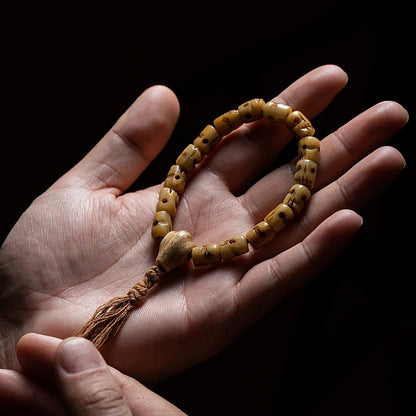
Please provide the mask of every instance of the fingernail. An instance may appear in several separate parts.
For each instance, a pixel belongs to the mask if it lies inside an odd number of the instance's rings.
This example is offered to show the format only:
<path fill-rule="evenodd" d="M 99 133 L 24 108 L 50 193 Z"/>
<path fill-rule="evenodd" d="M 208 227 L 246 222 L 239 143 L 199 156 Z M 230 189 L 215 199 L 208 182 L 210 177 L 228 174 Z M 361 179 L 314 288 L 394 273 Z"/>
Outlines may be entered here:
<path fill-rule="evenodd" d="M 57 363 L 62 369 L 68 373 L 79 373 L 88 370 L 101 367 L 105 365 L 105 362 L 101 355 L 91 342 L 83 338 L 77 337 L 71 338 L 64 341 L 59 348 L 57 359 Z"/>

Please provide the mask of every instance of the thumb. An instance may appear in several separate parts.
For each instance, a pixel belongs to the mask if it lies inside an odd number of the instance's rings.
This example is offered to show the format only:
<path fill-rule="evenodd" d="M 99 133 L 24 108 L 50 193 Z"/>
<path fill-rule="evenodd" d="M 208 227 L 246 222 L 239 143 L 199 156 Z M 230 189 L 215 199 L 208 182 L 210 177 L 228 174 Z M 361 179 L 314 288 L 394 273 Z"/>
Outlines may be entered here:
<path fill-rule="evenodd" d="M 56 357 L 56 371 L 59 385 L 63 401 L 66 408 L 70 415 L 76 416 L 113 415 L 121 415 L 126 416 L 132 414 L 127 402 L 123 395 L 120 385 L 111 373 L 109 368 L 104 360 L 98 351 L 91 342 L 83 338 L 69 338 L 62 342 L 58 349 Z"/>

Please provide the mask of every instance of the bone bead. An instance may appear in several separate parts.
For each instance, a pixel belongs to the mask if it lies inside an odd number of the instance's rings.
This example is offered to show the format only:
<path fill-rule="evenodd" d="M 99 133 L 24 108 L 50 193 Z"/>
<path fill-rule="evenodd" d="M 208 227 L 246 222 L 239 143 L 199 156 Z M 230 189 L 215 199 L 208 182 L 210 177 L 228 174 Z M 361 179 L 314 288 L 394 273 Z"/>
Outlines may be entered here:
<path fill-rule="evenodd" d="M 231 110 L 226 113 L 218 117 L 214 121 L 214 125 L 217 130 L 221 135 L 225 135 L 238 128 L 243 124 L 243 120 L 238 110 Z"/>
<path fill-rule="evenodd" d="M 164 187 L 160 192 L 159 196 L 159 200 L 156 206 L 156 211 L 166 211 L 172 216 L 176 215 L 176 210 L 177 204 L 179 200 L 179 196 L 177 192 L 170 188 Z"/>
<path fill-rule="evenodd" d="M 189 260 L 190 254 L 195 244 L 191 235 L 186 231 L 171 231 L 161 240 L 159 251 L 156 259 L 156 263 L 163 271 L 167 272 L 185 263 Z"/>
<path fill-rule="evenodd" d="M 172 230 L 172 221 L 171 217 L 169 213 L 165 211 L 157 211 L 154 216 L 151 232 L 154 239 L 157 240 L 162 238 Z"/>
<path fill-rule="evenodd" d="M 170 169 L 164 184 L 164 187 L 170 188 L 177 192 L 180 196 L 184 191 L 187 178 L 187 173 L 178 165 L 173 165 Z"/>
<path fill-rule="evenodd" d="M 295 214 L 299 214 L 303 208 L 305 203 L 309 198 L 311 194 L 310 190 L 305 186 L 300 184 L 296 184 L 291 187 L 289 192 L 283 201 L 283 203 L 289 206 L 293 210 Z"/>
<path fill-rule="evenodd" d="M 193 144 L 189 144 L 180 155 L 176 160 L 176 164 L 180 166 L 188 172 L 192 172 L 195 168 L 195 165 L 201 162 L 202 158 L 202 155 L 199 149 Z"/>
<path fill-rule="evenodd" d="M 269 121 L 276 122 L 282 122 L 286 119 L 287 115 L 291 113 L 293 109 L 289 106 L 271 101 L 267 102 L 269 103 L 266 103 L 263 109 L 263 118 Z"/>
<path fill-rule="evenodd" d="M 275 233 L 279 232 L 289 221 L 293 219 L 294 214 L 291 208 L 287 205 L 284 204 L 280 204 L 266 216 L 264 220 L 272 227 Z"/>
<path fill-rule="evenodd" d="M 301 184 L 307 186 L 311 191 L 314 187 L 318 170 L 318 164 L 311 160 L 306 159 L 302 159 L 297 162 L 296 167 L 296 171 L 294 177 L 294 182 L 297 184 Z"/>
<path fill-rule="evenodd" d="M 320 141 L 316 138 L 312 136 L 307 136 L 300 139 L 298 145 L 298 154 L 300 159 L 308 159 L 314 161 L 315 163 L 319 163 L 320 151 Z"/>
<path fill-rule="evenodd" d="M 275 235 L 275 233 L 273 229 L 266 221 L 262 221 L 254 226 L 252 229 L 247 232 L 245 236 L 248 241 L 255 250 L 273 239 Z"/>
<path fill-rule="evenodd" d="M 249 250 L 248 246 L 248 242 L 243 234 L 229 239 L 218 243 L 220 250 L 221 259 L 226 260 L 245 253 Z"/>
<path fill-rule="evenodd" d="M 195 266 L 198 266 L 218 263 L 221 259 L 220 248 L 218 244 L 208 244 L 210 245 L 197 246 L 192 249 L 192 259 Z"/>
<path fill-rule="evenodd" d="M 211 125 L 207 125 L 200 133 L 198 137 L 194 140 L 193 144 L 199 149 L 202 154 L 206 154 L 210 152 L 219 142 L 221 140 L 221 136 L 215 127 Z"/>
<path fill-rule="evenodd" d="M 312 125 L 308 119 L 304 114 L 299 111 L 293 111 L 286 117 L 285 122 L 288 128 L 290 128 L 295 135 L 299 137 L 312 136 L 316 132 Z"/>
<path fill-rule="evenodd" d="M 238 111 L 244 123 L 248 123 L 263 118 L 263 110 L 265 103 L 263 99 L 253 99 L 242 104 L 238 107 Z"/>

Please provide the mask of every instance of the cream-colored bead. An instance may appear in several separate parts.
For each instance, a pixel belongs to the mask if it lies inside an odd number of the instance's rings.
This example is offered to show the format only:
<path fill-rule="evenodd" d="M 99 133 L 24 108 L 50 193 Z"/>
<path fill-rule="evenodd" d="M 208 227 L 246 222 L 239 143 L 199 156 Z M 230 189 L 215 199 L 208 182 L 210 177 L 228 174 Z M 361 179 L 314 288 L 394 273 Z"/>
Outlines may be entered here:
<path fill-rule="evenodd" d="M 242 125 L 243 121 L 241 116 L 238 110 L 231 110 L 216 118 L 213 123 L 218 132 L 222 135 L 228 134 Z"/>
<path fill-rule="evenodd" d="M 264 220 L 271 226 L 276 233 L 280 231 L 294 216 L 292 209 L 288 205 L 280 204 L 266 216 Z"/>
<path fill-rule="evenodd" d="M 202 158 L 202 155 L 199 149 L 193 144 L 189 144 L 179 156 L 176 161 L 176 164 L 180 166 L 188 172 L 192 172 L 195 168 L 195 165 L 201 162 Z"/>
<path fill-rule="evenodd" d="M 202 154 L 206 154 L 210 152 L 221 140 L 221 136 L 215 127 L 211 125 L 207 125 L 200 133 L 198 137 L 192 143 L 200 150 Z"/>
<path fill-rule="evenodd" d="M 320 153 L 320 141 L 316 138 L 312 136 L 307 136 L 300 139 L 298 143 L 298 154 L 300 159 L 308 159 L 314 161 L 315 163 L 319 163 Z"/>
<path fill-rule="evenodd" d="M 318 171 L 318 164 L 311 160 L 306 159 L 302 159 L 297 162 L 296 167 L 296 171 L 294 177 L 294 182 L 297 184 L 306 185 L 311 191 L 314 187 Z"/>
<path fill-rule="evenodd" d="M 220 250 L 221 259 L 226 260 L 231 258 L 245 253 L 249 250 L 247 241 L 244 235 L 240 235 L 218 243 Z"/>
<path fill-rule="evenodd" d="M 187 178 L 187 173 L 178 165 L 173 165 L 170 169 L 164 184 L 164 187 L 170 188 L 177 192 L 180 196 L 184 191 Z"/>
<path fill-rule="evenodd" d="M 181 265 L 186 263 L 189 259 L 191 251 L 195 244 L 191 235 L 191 234 L 183 230 L 181 231 L 171 231 L 164 237 L 160 244 L 159 251 L 156 259 L 156 263 L 163 271 L 167 272 Z"/>
<path fill-rule="evenodd" d="M 166 211 L 172 216 L 176 215 L 176 210 L 177 204 L 179 200 L 179 196 L 177 192 L 170 188 L 165 187 L 161 189 L 159 196 L 159 200 L 156 206 L 156 211 Z"/>
<path fill-rule="evenodd" d="M 320 149 L 320 141 L 316 137 L 310 136 L 306 136 L 302 138 L 300 138 L 298 143 L 299 151 L 307 149 L 310 150 Z"/>
<path fill-rule="evenodd" d="M 254 226 L 252 229 L 247 232 L 245 236 L 248 241 L 253 248 L 256 249 L 260 247 L 273 239 L 275 235 L 275 233 L 273 229 L 266 221 L 262 221 Z"/>
<path fill-rule="evenodd" d="M 208 244 L 210 245 L 197 246 L 192 249 L 192 259 L 195 266 L 198 266 L 218 263 L 221 259 L 220 248 L 218 244 Z"/>
<path fill-rule="evenodd" d="M 311 123 L 307 117 L 303 113 L 299 111 L 293 111 L 286 117 L 285 122 L 288 128 L 290 128 L 295 135 L 299 137 L 312 136 L 314 135 L 315 131 Z"/>
<path fill-rule="evenodd" d="M 311 194 L 310 190 L 305 186 L 300 184 L 296 184 L 291 187 L 289 192 L 283 201 L 283 203 L 289 206 L 293 210 L 295 214 L 299 214 L 303 208 L 305 203 L 309 198 Z"/>
<path fill-rule="evenodd" d="M 151 232 L 153 239 L 158 240 L 164 237 L 168 233 L 172 230 L 172 220 L 170 214 L 166 211 L 157 211 L 154 216 Z"/>
<path fill-rule="evenodd" d="M 263 118 L 270 121 L 277 122 L 282 122 L 286 119 L 287 115 L 291 113 L 293 109 L 289 106 L 271 101 L 267 102 L 269 103 L 266 103 L 263 109 Z"/>
<path fill-rule="evenodd" d="M 263 99 L 253 99 L 242 104 L 238 107 L 238 111 L 244 123 L 248 123 L 263 118 L 263 110 L 265 103 Z"/>

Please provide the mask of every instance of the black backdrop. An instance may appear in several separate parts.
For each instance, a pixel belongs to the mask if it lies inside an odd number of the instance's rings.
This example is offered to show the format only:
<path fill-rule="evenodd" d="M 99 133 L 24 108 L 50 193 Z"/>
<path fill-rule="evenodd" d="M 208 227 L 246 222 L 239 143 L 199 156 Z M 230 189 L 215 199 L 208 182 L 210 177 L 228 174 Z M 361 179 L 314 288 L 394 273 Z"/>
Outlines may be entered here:
<path fill-rule="evenodd" d="M 16 2 L 2 11 L 2 47 L 1 214 L 1 240 L 31 201 L 80 159 L 110 127 L 143 89 L 157 83 L 168 85 L 177 94 L 181 104 L 181 116 L 171 141 L 134 187 L 146 186 L 163 180 L 170 162 L 209 120 L 248 98 L 259 96 L 271 98 L 302 74 L 319 65 L 333 63 L 342 66 L 349 74 L 349 83 L 327 110 L 314 121 L 322 137 L 371 105 L 386 99 L 398 101 L 408 108 L 412 121 L 414 85 L 413 79 L 414 41 L 412 11 L 396 2 L 334 1 L 311 2 L 206 2 L 201 4 L 170 2 L 105 2 L 105 6 L 90 3 L 38 2 Z M 407 157 L 407 168 L 384 194 L 362 212 L 365 224 L 341 258 L 299 293 L 286 300 L 219 355 L 153 388 L 190 415 L 269 414 L 329 415 L 356 414 L 411 414 L 411 380 L 414 376 L 415 324 L 412 259 L 415 252 L 413 211 L 414 143 L 412 122 L 390 142 Z"/>

